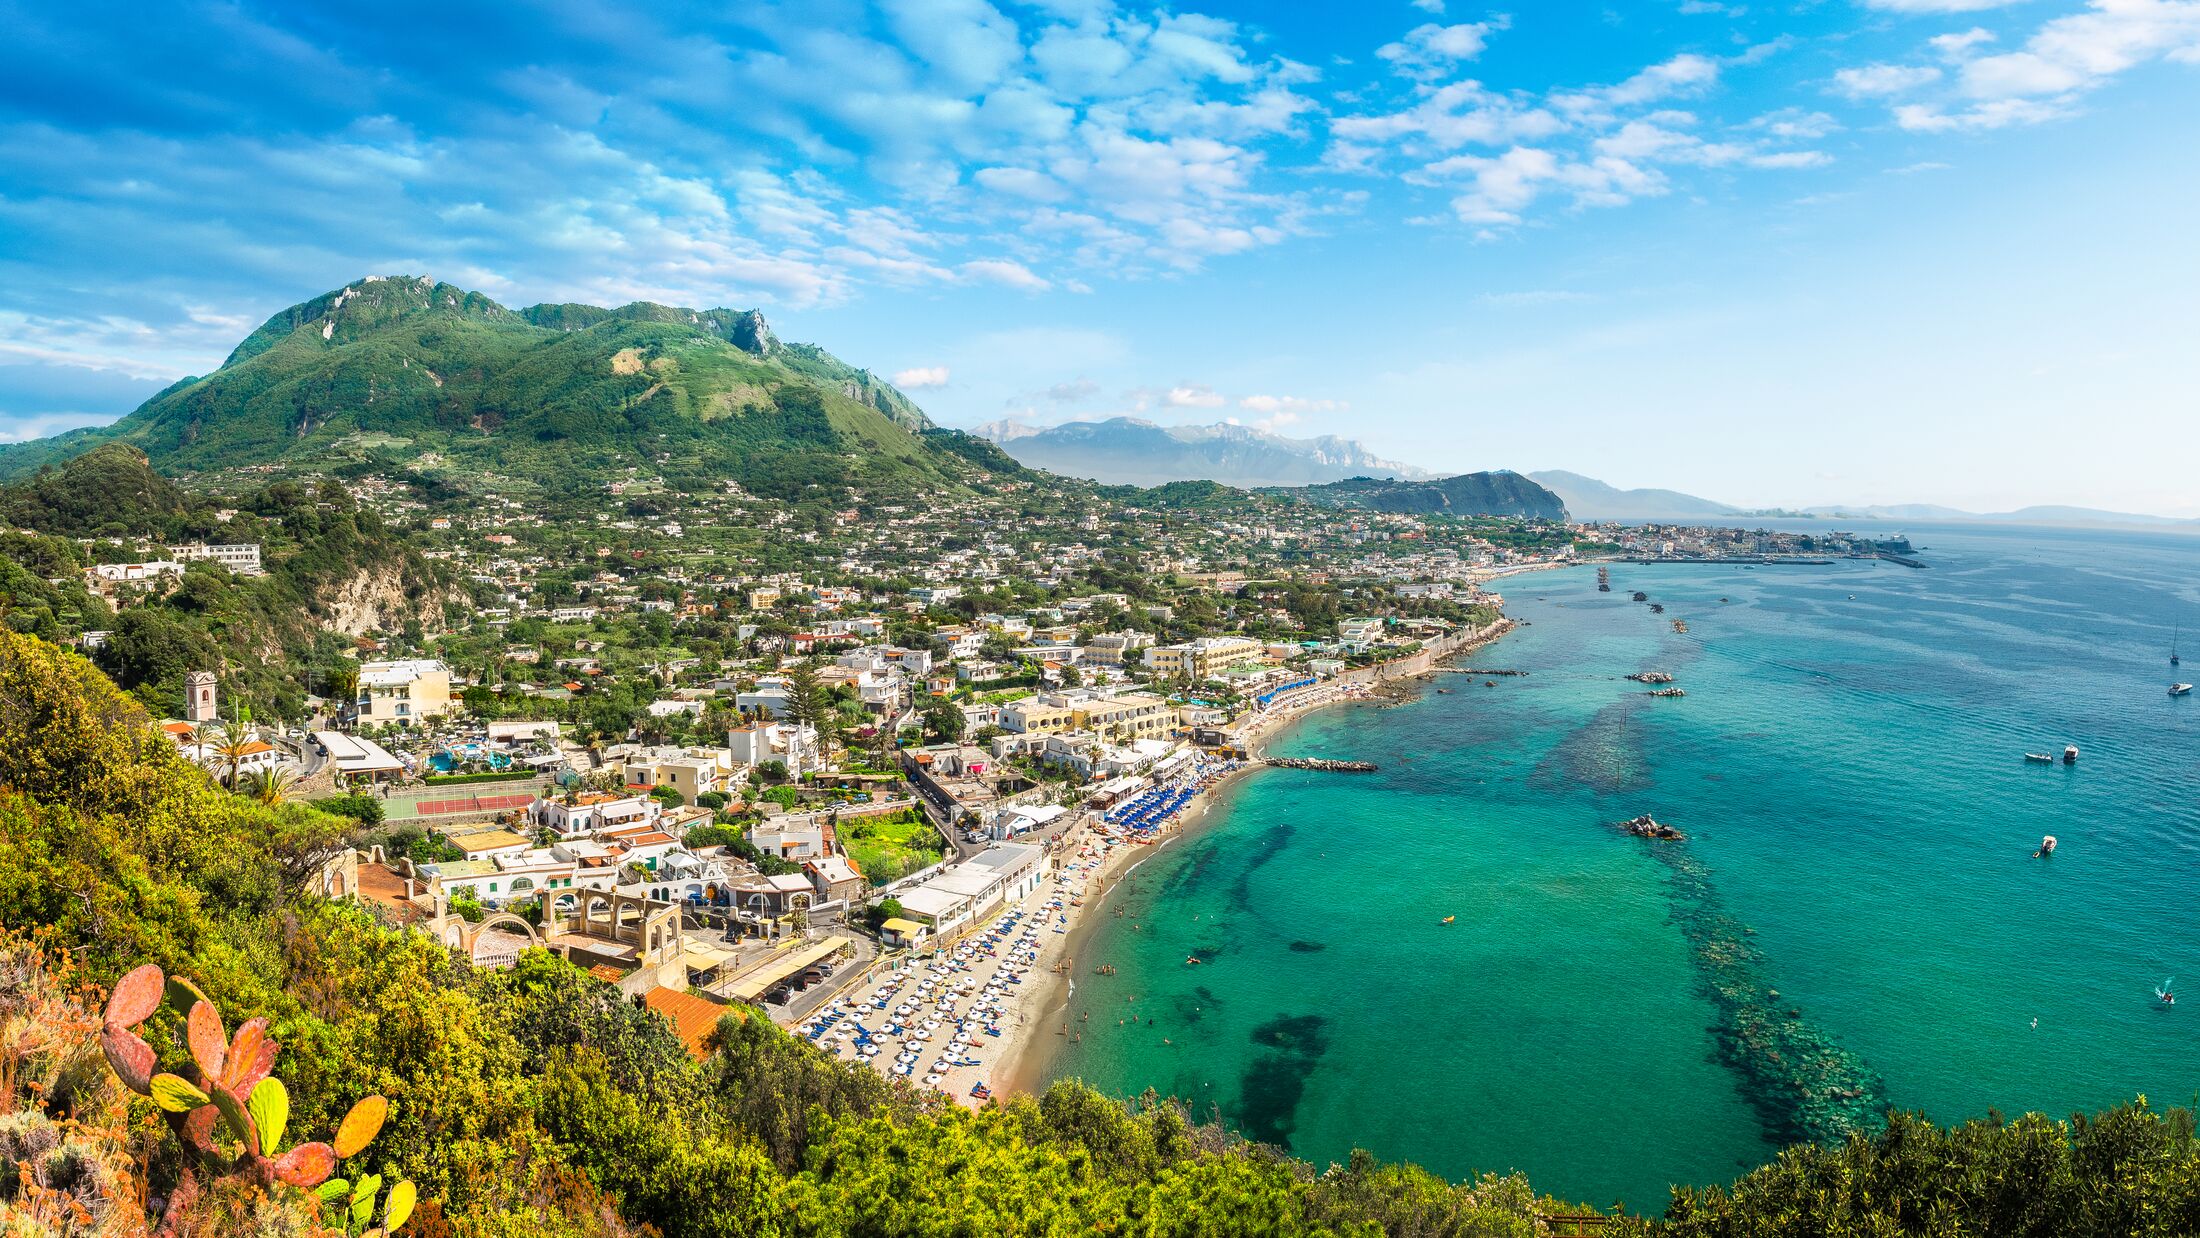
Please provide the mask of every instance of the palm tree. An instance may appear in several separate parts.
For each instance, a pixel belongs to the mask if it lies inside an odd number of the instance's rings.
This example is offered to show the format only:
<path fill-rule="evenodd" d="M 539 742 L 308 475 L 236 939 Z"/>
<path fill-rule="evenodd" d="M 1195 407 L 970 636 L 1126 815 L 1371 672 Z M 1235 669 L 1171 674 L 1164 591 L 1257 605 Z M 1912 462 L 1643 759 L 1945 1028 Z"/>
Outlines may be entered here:
<path fill-rule="evenodd" d="M 226 767 L 226 773 L 222 780 L 225 787 L 236 790 L 240 765 L 253 738 L 249 730 L 212 721 L 198 725 L 193 734 L 202 759 L 209 754 L 219 758 Z"/>
<path fill-rule="evenodd" d="M 280 766 L 271 766 L 254 771 L 246 777 L 241 790 L 245 796 L 263 805 L 274 806 L 285 802 L 295 782 L 295 776 L 291 770 Z"/>

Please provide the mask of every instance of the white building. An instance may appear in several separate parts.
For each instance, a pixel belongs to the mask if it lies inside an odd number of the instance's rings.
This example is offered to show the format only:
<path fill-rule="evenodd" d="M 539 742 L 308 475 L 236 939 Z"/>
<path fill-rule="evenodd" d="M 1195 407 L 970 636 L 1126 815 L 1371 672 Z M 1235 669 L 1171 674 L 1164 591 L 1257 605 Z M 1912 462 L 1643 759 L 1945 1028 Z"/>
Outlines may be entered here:
<path fill-rule="evenodd" d="M 530 816 L 537 825 L 547 827 L 563 837 L 595 834 L 616 828 L 655 823 L 661 809 L 659 802 L 648 795 L 623 795 L 605 792 L 578 794 L 570 805 L 562 799 L 540 798 L 531 806 Z"/>
<path fill-rule="evenodd" d="M 164 576 L 181 576 L 184 570 L 181 563 L 173 561 L 150 561 L 138 563 L 99 564 L 86 569 L 88 574 L 98 581 L 106 583 L 139 583 L 154 580 Z"/>
<path fill-rule="evenodd" d="M 760 766 L 776 761 L 784 763 L 790 777 L 797 777 L 819 766 L 817 735 L 813 727 L 803 724 L 773 722 L 749 724 L 729 730 L 727 748 L 731 761 L 737 766 Z"/>
<path fill-rule="evenodd" d="M 403 773 L 405 767 L 395 756 L 371 740 L 332 731 L 317 731 L 313 733 L 314 743 L 341 775 L 373 778 L 392 777 Z"/>
<path fill-rule="evenodd" d="M 172 559 L 183 562 L 200 561 L 215 561 L 234 573 L 244 575 L 263 575 L 261 546 L 257 544 L 217 544 L 195 543 L 167 547 Z"/>

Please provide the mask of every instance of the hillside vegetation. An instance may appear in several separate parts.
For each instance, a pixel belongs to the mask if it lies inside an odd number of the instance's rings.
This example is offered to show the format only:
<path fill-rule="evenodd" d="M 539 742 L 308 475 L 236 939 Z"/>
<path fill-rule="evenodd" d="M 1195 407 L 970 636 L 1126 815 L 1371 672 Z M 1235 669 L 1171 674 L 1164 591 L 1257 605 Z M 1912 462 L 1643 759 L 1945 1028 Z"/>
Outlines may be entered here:
<path fill-rule="evenodd" d="M 1363 477 L 1304 488 L 1300 493 L 1316 503 L 1378 512 L 1470 516 L 1506 516 L 1558 521 L 1568 517 L 1564 503 L 1554 492 L 1523 475 L 1506 470 L 1454 475 L 1429 481 L 1401 481 Z"/>
<path fill-rule="evenodd" d="M 615 308 L 555 304 L 512 311 L 481 294 L 416 276 L 371 277 L 284 310 L 247 337 L 214 374 L 177 383 L 113 425 L 0 449 L 0 477 L 19 477 L 103 442 L 134 445 L 164 471 L 205 471 L 276 462 L 324 464 L 379 456 L 467 477 L 485 468 L 558 490 L 602 485 L 609 470 L 635 467 L 715 484 L 730 478 L 760 494 L 795 499 L 814 486 L 955 484 L 977 472 L 971 453 L 940 450 L 924 438 L 932 423 L 891 385 L 812 346 L 781 343 L 756 312 L 690 310 L 644 303 Z"/>
<path fill-rule="evenodd" d="M 243 495 L 226 518 L 211 500 L 187 496 L 154 472 L 142 451 L 110 443 L 0 490 L 0 514 L 21 529 L 0 532 L 0 612 L 8 629 L 56 642 L 87 630 L 107 633 L 95 656 L 105 670 L 155 712 L 179 713 L 184 672 L 209 669 L 222 676 L 225 699 L 255 707 L 264 716 L 302 718 L 305 692 L 324 686 L 305 681 L 300 669 L 334 665 L 348 638 L 366 629 L 442 623 L 444 604 L 458 600 L 447 569 L 424 558 L 338 486 L 310 488 L 282 481 Z M 266 575 L 245 578 L 209 562 L 189 563 L 181 576 L 123 587 L 115 603 L 89 589 L 84 572 L 94 564 L 166 557 L 170 542 L 251 542 L 262 546 Z"/>
<path fill-rule="evenodd" d="M 409 1232 L 482 1238 L 585 1238 L 659 1231 L 668 1236 L 1039 1234 L 1534 1234 L 1535 1198 L 1518 1177 L 1455 1187 L 1415 1170 L 1362 1160 L 1327 1173 L 1191 1121 L 1178 1107 L 1151 1099 L 1134 1112 L 1073 1084 L 973 1115 L 792 1039 L 758 1016 L 726 1019 L 707 1058 L 694 1060 L 666 1022 L 552 955 L 533 951 L 511 972 L 475 971 L 424 937 L 384 927 L 358 905 L 325 903 L 302 892 L 315 862 L 343 841 L 345 823 L 303 807 L 263 808 L 222 792 L 145 726 L 144 714 L 82 659 L 30 638 L 0 633 L 0 924 L 0 969 L 19 981 L 1 988 L 0 1144 L 32 1172 L 0 1174 L 0 1208 L 29 1210 L 38 1199 L 25 1183 L 73 1193 L 89 1219 L 59 1232 L 104 1236 L 139 1232 L 136 1202 L 171 1198 L 177 1161 L 154 1127 L 136 1125 L 98 1063 L 96 1014 L 53 982 L 54 958 L 69 955 L 75 980 L 109 982 L 142 961 L 195 980 L 230 1022 L 265 1015 L 281 1045 L 294 1130 L 326 1132 L 363 1091 L 388 1096 L 392 1112 L 359 1169 L 416 1182 L 424 1201 Z M 320 1233 L 300 1222 L 302 1200 L 274 1195 L 201 1197 L 179 1232 L 232 1235 Z M 29 1036 L 20 1017 L 35 999 L 52 1034 Z"/>
<path fill-rule="evenodd" d="M 230 1022 L 267 1017 L 290 1089 L 290 1127 L 302 1139 L 330 1132 L 353 1096 L 387 1095 L 390 1117 L 356 1169 L 418 1184 L 423 1201 L 405 1232 L 427 1238 L 595 1238 L 778 1235 L 1390 1235 L 1522 1238 L 1546 1232 L 1541 1214 L 1575 1209 L 1537 1198 L 1518 1175 L 1459 1185 L 1359 1154 L 1325 1171 L 1231 1136 L 1152 1096 L 1129 1108 L 1070 1083 L 972 1115 L 786 1036 L 761 1017 L 728 1016 L 698 1061 L 662 1019 L 548 953 L 530 952 L 509 972 L 476 971 L 424 937 L 388 928 L 358 904 L 325 902 L 305 892 L 316 866 L 347 842 L 350 823 L 303 806 L 262 807 L 222 791 L 147 726 L 144 712 L 83 659 L 26 636 L 0 632 L 0 977 L 0 1234 L 123 1235 L 336 1235 L 342 1228 L 299 1191 L 217 1182 L 181 1187 L 186 1160 L 144 1101 L 131 1102 L 101 1061 L 97 989 L 143 961 L 192 979 Z M 1715 1238 L 1800 1235 L 2163 1236 L 2200 1232 L 2200 1150 L 2187 1112 L 2156 1113 L 2143 1101 L 2091 1119 L 1983 1121 L 1949 1131 L 1900 1115 L 1880 1137 L 1791 1150 L 1728 1189 L 1679 1191 L 1665 1221 L 1622 1221 L 1609 1232 Z"/>

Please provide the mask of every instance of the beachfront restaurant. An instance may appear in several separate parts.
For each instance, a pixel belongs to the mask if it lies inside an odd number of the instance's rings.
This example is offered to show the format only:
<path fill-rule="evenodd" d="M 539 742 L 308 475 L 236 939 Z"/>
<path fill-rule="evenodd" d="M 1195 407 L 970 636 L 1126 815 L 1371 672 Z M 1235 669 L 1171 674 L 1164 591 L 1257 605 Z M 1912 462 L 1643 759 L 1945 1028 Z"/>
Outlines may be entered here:
<path fill-rule="evenodd" d="M 948 936 L 1004 904 L 1018 901 L 1036 890 L 1044 873 L 1044 849 L 1029 844 L 997 844 L 911 889 L 895 894 L 905 917 L 929 925 L 936 936 Z"/>
<path fill-rule="evenodd" d="M 935 936 L 947 936 L 972 921 L 971 898 L 967 895 L 936 887 L 934 880 L 895 895 L 902 908 L 905 918 L 927 926 Z"/>

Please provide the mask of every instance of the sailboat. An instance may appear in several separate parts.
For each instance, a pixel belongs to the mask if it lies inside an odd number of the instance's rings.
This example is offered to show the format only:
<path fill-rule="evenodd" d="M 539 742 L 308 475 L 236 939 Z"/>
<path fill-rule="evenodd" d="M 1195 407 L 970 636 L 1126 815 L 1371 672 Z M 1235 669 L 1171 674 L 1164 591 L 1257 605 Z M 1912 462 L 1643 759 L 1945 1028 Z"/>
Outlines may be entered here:
<path fill-rule="evenodd" d="M 2171 666 L 2180 666 L 2180 659 L 2178 649 L 2179 638 L 2181 637 L 2181 620 L 2173 629 L 2173 639 L 2169 659 Z"/>

